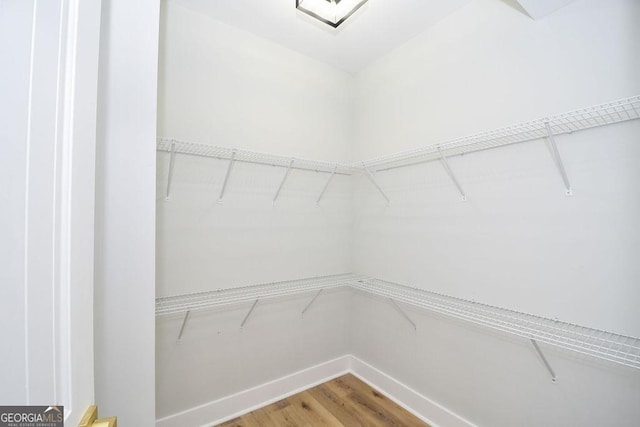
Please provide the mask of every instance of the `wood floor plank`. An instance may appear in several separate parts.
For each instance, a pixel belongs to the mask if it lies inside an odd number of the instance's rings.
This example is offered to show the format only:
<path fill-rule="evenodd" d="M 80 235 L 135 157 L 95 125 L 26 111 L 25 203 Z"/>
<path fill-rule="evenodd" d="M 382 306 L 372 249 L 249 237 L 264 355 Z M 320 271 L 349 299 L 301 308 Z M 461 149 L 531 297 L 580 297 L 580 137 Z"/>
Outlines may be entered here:
<path fill-rule="evenodd" d="M 346 375 L 312 388 L 219 425 L 219 427 L 314 427 L 318 426 L 335 427 L 390 427 L 395 426 L 418 427 L 429 427 L 429 426 L 382 394 L 352 375 Z"/>

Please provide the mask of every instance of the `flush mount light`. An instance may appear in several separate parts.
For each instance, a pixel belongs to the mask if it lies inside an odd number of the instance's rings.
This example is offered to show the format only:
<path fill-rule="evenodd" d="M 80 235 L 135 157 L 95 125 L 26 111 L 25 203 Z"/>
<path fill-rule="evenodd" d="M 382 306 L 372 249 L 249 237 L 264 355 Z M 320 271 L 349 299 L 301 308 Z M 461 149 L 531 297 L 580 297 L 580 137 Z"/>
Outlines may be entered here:
<path fill-rule="evenodd" d="M 296 8 L 301 11 L 335 28 L 337 27 L 347 19 L 369 0 L 296 0 Z"/>

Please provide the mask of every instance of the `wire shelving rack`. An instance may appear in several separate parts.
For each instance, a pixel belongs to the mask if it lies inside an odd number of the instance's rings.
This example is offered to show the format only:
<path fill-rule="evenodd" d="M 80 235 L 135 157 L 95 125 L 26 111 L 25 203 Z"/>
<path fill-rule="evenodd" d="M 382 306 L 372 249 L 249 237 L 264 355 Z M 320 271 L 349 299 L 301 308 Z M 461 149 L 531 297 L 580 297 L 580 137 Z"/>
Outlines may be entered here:
<path fill-rule="evenodd" d="M 502 146 L 545 138 L 552 136 L 571 133 L 578 131 L 640 118 L 640 96 L 633 96 L 624 99 L 535 120 L 445 142 L 431 145 L 408 151 L 376 158 L 358 163 L 375 172 L 441 159 L 441 156 L 449 157 Z"/>

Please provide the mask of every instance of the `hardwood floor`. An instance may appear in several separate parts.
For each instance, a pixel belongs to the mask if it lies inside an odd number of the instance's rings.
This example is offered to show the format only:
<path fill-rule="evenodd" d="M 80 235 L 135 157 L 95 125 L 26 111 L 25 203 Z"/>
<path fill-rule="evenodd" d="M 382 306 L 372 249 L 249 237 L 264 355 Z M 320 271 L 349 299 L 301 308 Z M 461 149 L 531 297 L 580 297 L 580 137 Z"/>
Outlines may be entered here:
<path fill-rule="evenodd" d="M 221 427 L 288 427 L 311 426 L 351 427 L 360 426 L 413 426 L 428 427 L 428 425 L 352 375 L 345 375 L 280 401 L 219 425 Z"/>

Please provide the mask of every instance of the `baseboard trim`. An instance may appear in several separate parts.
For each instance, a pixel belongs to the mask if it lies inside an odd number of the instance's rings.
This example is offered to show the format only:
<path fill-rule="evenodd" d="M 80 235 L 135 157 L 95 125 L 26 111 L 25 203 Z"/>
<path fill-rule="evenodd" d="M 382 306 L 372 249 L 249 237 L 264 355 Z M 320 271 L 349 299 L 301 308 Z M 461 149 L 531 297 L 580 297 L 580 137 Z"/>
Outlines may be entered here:
<path fill-rule="evenodd" d="M 476 425 L 456 414 L 442 405 L 423 395 L 369 364 L 354 356 L 350 356 L 351 360 L 350 365 L 350 373 L 377 390 L 402 407 L 424 421 L 432 427 L 477 427 Z"/>
<path fill-rule="evenodd" d="M 381 392 L 399 405 L 434 427 L 478 427 L 439 404 L 398 381 L 392 377 L 353 355 L 346 355 L 332 360 L 297 372 L 275 380 L 157 420 L 156 427 L 176 427 L 195 426 L 210 427 L 230 420 L 345 374 L 350 373 Z"/>
<path fill-rule="evenodd" d="M 208 427 L 222 423 L 290 396 L 348 373 L 351 361 L 351 357 L 347 355 L 294 373 L 272 381 L 181 412 L 156 420 L 156 427 L 176 427 L 197 426 Z"/>

